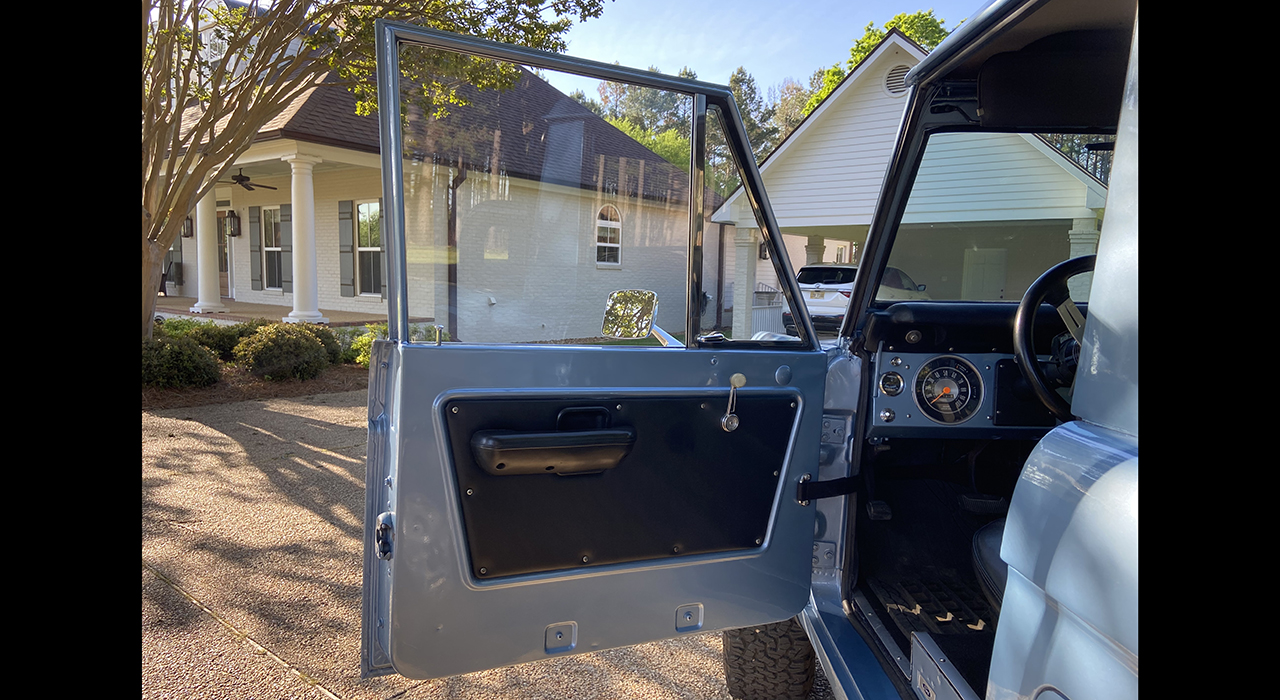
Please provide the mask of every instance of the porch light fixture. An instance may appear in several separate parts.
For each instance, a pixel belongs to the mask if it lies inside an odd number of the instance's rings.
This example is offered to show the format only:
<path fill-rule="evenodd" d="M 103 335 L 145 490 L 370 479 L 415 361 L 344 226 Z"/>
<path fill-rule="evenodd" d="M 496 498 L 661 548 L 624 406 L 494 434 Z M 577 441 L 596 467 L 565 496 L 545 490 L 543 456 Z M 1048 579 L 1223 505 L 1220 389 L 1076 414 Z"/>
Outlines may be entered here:
<path fill-rule="evenodd" d="M 760 242 L 758 249 L 758 258 L 761 260 L 769 260 L 769 250 L 767 242 Z"/>
<path fill-rule="evenodd" d="M 185 219 L 183 223 L 181 236 L 184 238 L 190 238 L 194 236 L 194 224 L 192 218 L 188 216 Z"/>
<path fill-rule="evenodd" d="M 227 237 L 237 237 L 241 236 L 240 219 L 233 208 L 227 212 L 223 220 L 224 224 L 224 232 Z"/>

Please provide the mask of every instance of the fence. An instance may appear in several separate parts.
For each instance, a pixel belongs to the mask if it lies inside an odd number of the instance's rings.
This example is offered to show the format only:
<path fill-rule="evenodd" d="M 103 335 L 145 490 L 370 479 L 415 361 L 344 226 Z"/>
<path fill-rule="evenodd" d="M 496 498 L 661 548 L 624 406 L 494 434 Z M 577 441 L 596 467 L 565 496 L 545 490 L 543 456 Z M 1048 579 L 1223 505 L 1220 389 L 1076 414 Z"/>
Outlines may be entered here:
<path fill-rule="evenodd" d="M 785 306 L 784 298 L 780 291 L 764 283 L 757 283 L 753 296 L 752 311 L 752 332 L 767 331 L 777 333 L 786 333 L 783 321 L 783 313 Z"/>

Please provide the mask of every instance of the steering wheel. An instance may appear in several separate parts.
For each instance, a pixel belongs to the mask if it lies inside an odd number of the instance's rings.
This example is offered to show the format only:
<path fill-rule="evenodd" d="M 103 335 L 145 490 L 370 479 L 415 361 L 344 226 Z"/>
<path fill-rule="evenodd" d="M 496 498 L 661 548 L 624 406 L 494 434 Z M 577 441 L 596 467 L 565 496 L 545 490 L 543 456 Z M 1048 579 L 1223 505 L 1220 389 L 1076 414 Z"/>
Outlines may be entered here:
<path fill-rule="evenodd" d="M 1036 396 L 1056 418 L 1064 422 L 1075 420 L 1069 403 L 1050 387 L 1044 371 L 1036 357 L 1033 345 L 1035 315 L 1041 304 L 1046 302 L 1055 307 L 1075 341 L 1081 343 L 1085 319 L 1070 297 L 1067 282 L 1071 277 L 1095 269 L 1096 254 L 1071 259 L 1058 264 L 1043 273 L 1027 290 L 1018 307 L 1014 322 L 1014 352 L 1019 368 Z"/>

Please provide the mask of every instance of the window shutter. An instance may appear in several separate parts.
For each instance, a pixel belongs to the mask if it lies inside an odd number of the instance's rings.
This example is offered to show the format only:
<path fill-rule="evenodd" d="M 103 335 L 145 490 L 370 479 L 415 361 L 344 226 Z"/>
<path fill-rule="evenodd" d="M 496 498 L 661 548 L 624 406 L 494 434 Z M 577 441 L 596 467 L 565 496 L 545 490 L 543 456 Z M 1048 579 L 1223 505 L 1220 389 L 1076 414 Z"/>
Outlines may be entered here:
<path fill-rule="evenodd" d="M 248 222 L 250 249 L 251 290 L 264 290 L 262 268 L 263 264 L 262 251 L 261 207 L 251 206 L 248 210 Z"/>
<path fill-rule="evenodd" d="M 355 297 L 355 268 L 356 260 L 354 208 L 354 202 L 350 200 L 338 201 L 338 216 L 340 291 L 342 297 Z"/>
<path fill-rule="evenodd" d="M 381 299 L 387 300 L 387 287 L 386 282 L 389 272 L 387 262 L 386 243 L 388 232 L 385 225 L 385 220 L 382 198 L 379 198 L 379 214 L 380 218 L 379 225 L 380 236 L 379 237 L 381 250 L 380 255 L 381 277 Z"/>
<path fill-rule="evenodd" d="M 281 257 L 281 267 L 282 291 L 287 293 L 292 292 L 292 274 L 293 270 L 292 259 L 291 230 L 291 204 L 281 204 L 280 209 L 280 219 L 281 233 L 280 237 Z"/>

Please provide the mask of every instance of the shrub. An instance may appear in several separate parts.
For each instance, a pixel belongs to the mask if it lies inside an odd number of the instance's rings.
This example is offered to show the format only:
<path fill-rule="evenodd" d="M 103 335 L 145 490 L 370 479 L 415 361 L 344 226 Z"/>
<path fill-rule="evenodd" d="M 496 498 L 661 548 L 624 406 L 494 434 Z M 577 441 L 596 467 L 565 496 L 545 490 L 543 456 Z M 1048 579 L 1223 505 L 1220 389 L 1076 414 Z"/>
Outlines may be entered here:
<path fill-rule="evenodd" d="M 362 367 L 368 368 L 371 360 L 371 352 L 373 344 L 377 336 L 372 332 L 368 332 L 360 336 L 353 341 L 350 352 L 353 356 L 353 362 Z"/>
<path fill-rule="evenodd" d="M 328 359 L 331 364 L 337 364 L 341 362 L 342 348 L 333 331 L 326 326 L 314 324 L 297 324 L 309 332 L 320 341 L 326 352 Z"/>
<path fill-rule="evenodd" d="M 235 359 L 253 375 L 274 380 L 284 380 L 289 378 L 310 379 L 320 375 L 329 363 L 328 354 L 320 340 L 308 330 L 299 324 L 274 323 L 262 327 L 239 342 L 234 351 Z"/>
<path fill-rule="evenodd" d="M 377 339 L 385 339 L 388 335 L 388 325 L 383 323 L 365 325 L 365 332 L 361 335 L 355 335 L 343 353 L 343 361 L 354 363 L 367 368 L 370 362 L 373 343 Z M 410 340 L 417 342 L 435 342 L 435 332 L 434 327 L 417 324 L 410 324 Z M 445 331 L 441 331 L 441 338 L 442 342 L 450 340 L 450 335 Z"/>
<path fill-rule="evenodd" d="M 364 329 L 355 327 L 340 327 L 332 330 L 339 344 L 340 348 L 339 362 L 344 363 L 354 363 L 360 351 L 355 346 L 355 342 L 367 332 Z"/>
<path fill-rule="evenodd" d="M 209 386 L 220 379 L 220 366 L 214 353 L 190 338 L 164 338 L 142 341 L 142 384 L 151 386 L 168 387 Z"/>
<path fill-rule="evenodd" d="M 245 334 L 242 327 L 244 324 L 225 326 L 211 324 L 192 329 L 185 336 L 214 352 L 221 360 L 229 362 L 234 359 L 234 349 Z"/>
<path fill-rule="evenodd" d="M 414 342 L 434 342 L 436 338 L 436 332 L 434 324 L 410 324 L 410 340 Z M 447 331 L 441 330 L 441 341 L 446 342 L 450 340 L 450 336 Z M 386 331 L 386 326 L 382 323 L 383 337 L 385 337 Z"/>
<path fill-rule="evenodd" d="M 165 319 L 155 324 L 154 335 L 175 338 L 183 337 L 198 329 L 216 326 L 212 321 L 175 317 Z"/>

